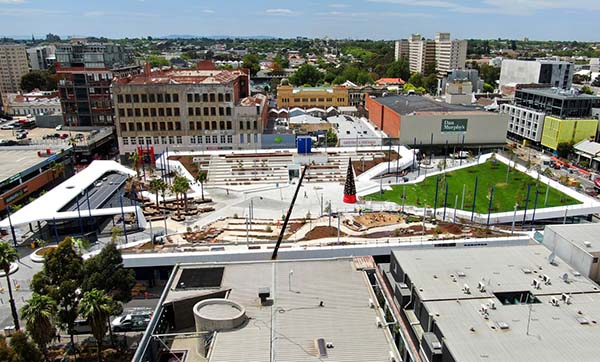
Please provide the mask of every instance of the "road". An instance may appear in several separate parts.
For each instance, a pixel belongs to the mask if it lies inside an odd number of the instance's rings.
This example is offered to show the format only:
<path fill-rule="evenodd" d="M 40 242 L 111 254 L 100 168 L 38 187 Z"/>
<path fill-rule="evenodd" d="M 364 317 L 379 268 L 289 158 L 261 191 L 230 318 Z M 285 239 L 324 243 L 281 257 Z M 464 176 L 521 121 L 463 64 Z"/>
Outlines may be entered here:
<path fill-rule="evenodd" d="M 127 176 L 115 173 L 107 175 L 90 188 L 88 192 L 90 208 L 95 209 L 100 208 L 125 182 L 127 178 Z M 77 200 L 73 200 L 64 208 L 60 211 L 73 211 L 77 210 Z M 79 199 L 80 205 L 80 209 L 88 209 L 88 201 L 85 194 Z M 100 182 L 100 185 L 97 184 Z"/>

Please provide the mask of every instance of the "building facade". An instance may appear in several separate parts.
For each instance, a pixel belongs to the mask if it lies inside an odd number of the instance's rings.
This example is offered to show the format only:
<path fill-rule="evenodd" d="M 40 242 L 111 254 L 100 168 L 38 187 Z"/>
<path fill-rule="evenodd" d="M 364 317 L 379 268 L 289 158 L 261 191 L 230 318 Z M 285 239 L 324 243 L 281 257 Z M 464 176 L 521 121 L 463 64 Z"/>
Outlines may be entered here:
<path fill-rule="evenodd" d="M 268 110 L 267 99 L 264 95 L 249 96 L 249 77 L 243 70 L 172 70 L 151 72 L 148 65 L 144 74 L 115 80 L 113 85 L 117 122 L 117 131 L 120 154 L 123 156 L 142 149 L 152 149 L 155 154 L 170 150 L 199 150 L 260 148 L 260 136 L 266 123 Z"/>
<path fill-rule="evenodd" d="M 55 63 L 56 58 L 55 55 L 56 48 L 52 44 L 47 46 L 42 46 L 34 47 L 27 49 L 27 54 L 29 61 L 30 66 L 32 70 L 45 70 Z"/>
<path fill-rule="evenodd" d="M 435 59 L 436 69 L 439 78 L 443 77 L 449 72 L 453 70 L 461 70 L 465 68 L 468 44 L 466 40 L 452 40 L 450 37 L 450 33 L 437 33 L 435 37 Z"/>
<path fill-rule="evenodd" d="M 396 61 L 403 60 L 403 59 L 408 61 L 410 52 L 409 49 L 410 48 L 408 39 L 400 39 L 402 40 L 397 40 L 395 43 L 395 59 Z"/>
<path fill-rule="evenodd" d="M 574 65 L 568 62 L 548 60 L 521 60 L 505 59 L 502 62 L 499 84 L 504 93 L 511 94 L 512 90 L 503 90 L 503 88 L 511 88 L 519 84 L 543 84 L 558 88 L 567 89 L 571 88 L 574 72 Z"/>
<path fill-rule="evenodd" d="M 24 45 L 2 44 L 4 45 L 0 45 L 0 94 L 11 93 L 17 93 L 20 89 L 20 83 L 22 76 L 28 73 L 29 69 L 26 49 Z"/>
<path fill-rule="evenodd" d="M 506 115 L 497 113 L 487 112 L 480 108 L 472 106 L 454 105 L 436 101 L 428 97 L 414 96 L 386 96 L 378 98 L 367 98 L 366 105 L 371 123 L 384 132 L 390 137 L 399 139 L 400 144 L 416 145 L 421 144 L 425 147 L 438 147 L 444 145 L 463 145 L 467 147 L 482 147 L 502 145 L 506 143 L 506 130 L 508 119 Z"/>
<path fill-rule="evenodd" d="M 412 34 L 409 40 L 409 68 L 411 73 L 424 73 L 427 68 L 435 63 L 435 41 L 423 38 L 420 34 Z"/>
<path fill-rule="evenodd" d="M 600 107 L 600 97 L 552 88 L 532 88 L 521 87 L 516 90 L 513 104 L 503 104 L 500 109 L 502 113 L 506 113 L 509 117 L 508 132 L 509 137 L 532 142 L 539 144 L 544 136 L 545 146 L 555 150 L 557 144 L 563 142 L 577 142 L 594 137 L 596 133 L 591 130 L 588 121 L 592 121 L 592 109 Z M 545 123 L 551 117 L 553 125 L 546 128 Z M 544 135 L 545 131 L 549 133 Z"/>
<path fill-rule="evenodd" d="M 114 113 L 111 95 L 111 81 L 118 76 L 133 75 L 140 72 L 140 67 L 131 67 L 133 57 L 131 49 L 120 45 L 76 43 L 60 45 L 56 50 L 56 69 L 60 99 L 63 112 L 64 124 L 70 126 L 101 126 L 114 125 Z"/>
<path fill-rule="evenodd" d="M 61 103 L 56 92 L 32 92 L 24 94 L 8 94 L 2 97 L 6 113 L 13 115 L 20 116 L 32 115 L 32 116 L 61 113 Z"/>
<path fill-rule="evenodd" d="M 277 86 L 277 103 L 279 108 L 291 108 L 295 107 L 304 108 L 309 108 L 313 107 L 322 108 L 345 106 L 349 105 L 348 89 L 344 86 L 322 87 L 301 87 L 297 88 L 287 85 Z"/>

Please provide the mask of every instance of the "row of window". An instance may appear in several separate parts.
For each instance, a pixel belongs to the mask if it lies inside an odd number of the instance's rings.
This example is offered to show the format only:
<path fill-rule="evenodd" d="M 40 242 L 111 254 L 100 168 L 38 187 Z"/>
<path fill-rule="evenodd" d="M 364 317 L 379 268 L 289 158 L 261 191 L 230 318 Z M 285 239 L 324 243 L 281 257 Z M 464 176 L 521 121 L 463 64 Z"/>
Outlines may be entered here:
<path fill-rule="evenodd" d="M 191 136 L 189 141 L 193 144 L 200 144 L 204 143 L 209 144 L 215 144 L 219 143 L 218 141 L 220 138 L 220 143 L 229 143 L 229 144 L 233 143 L 233 135 L 220 135 L 220 137 L 216 135 L 207 136 Z"/>
<path fill-rule="evenodd" d="M 151 137 L 147 136 L 145 137 L 123 137 L 123 145 L 156 145 L 183 144 L 183 136 L 157 136 Z M 205 136 L 190 136 L 190 144 L 215 144 L 223 143 L 233 144 L 233 135 L 207 135 Z M 247 138 L 243 134 L 239 135 L 240 143 L 245 143 L 243 142 L 251 143 L 252 135 L 247 135 Z M 258 134 L 254 134 L 254 143 L 258 143 Z"/>
<path fill-rule="evenodd" d="M 187 103 L 197 103 L 201 102 L 205 103 L 210 102 L 232 102 L 232 97 L 230 93 L 205 93 L 201 94 L 195 93 L 193 94 L 188 92 L 187 97 Z"/>
<path fill-rule="evenodd" d="M 331 103 L 333 100 L 333 98 L 295 98 L 293 99 L 295 103 L 299 103 L 301 102 L 306 103 L 308 102 L 315 103 L 319 102 L 322 103 L 326 102 Z M 336 98 L 336 102 L 341 103 L 345 103 L 347 99 L 343 98 Z M 288 103 L 290 102 L 290 98 L 283 98 L 281 99 L 282 103 Z"/>
<path fill-rule="evenodd" d="M 168 93 L 164 94 L 158 93 L 160 94 L 117 94 L 117 100 L 119 104 L 128 103 L 126 104 L 135 103 L 169 103 L 173 102 L 175 103 L 179 102 L 179 95 L 176 93 L 170 94 Z"/>
<path fill-rule="evenodd" d="M 181 122 L 129 122 L 127 123 L 120 123 L 120 130 L 124 132 L 129 131 L 164 131 L 181 130 L 182 126 Z M 209 121 L 199 122 L 189 121 L 189 130 L 233 130 L 233 121 L 220 121 Z M 256 121 L 239 121 L 239 130 L 256 130 L 258 125 Z"/>
<path fill-rule="evenodd" d="M 232 111 L 231 107 L 188 107 L 188 115 L 191 116 L 232 116 Z"/>
<path fill-rule="evenodd" d="M 170 117 L 174 116 L 176 117 L 180 116 L 180 108 L 141 108 L 127 109 L 119 108 L 118 111 L 119 117 L 166 117 Z"/>

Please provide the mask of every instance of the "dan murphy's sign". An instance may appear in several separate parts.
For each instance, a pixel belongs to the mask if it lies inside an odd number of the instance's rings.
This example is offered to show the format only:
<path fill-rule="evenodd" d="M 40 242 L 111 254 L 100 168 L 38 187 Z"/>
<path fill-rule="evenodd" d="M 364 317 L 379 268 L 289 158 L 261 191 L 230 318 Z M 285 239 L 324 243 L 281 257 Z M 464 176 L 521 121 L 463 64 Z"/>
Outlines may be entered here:
<path fill-rule="evenodd" d="M 467 124 L 468 120 L 466 119 L 442 119 L 441 130 L 441 132 L 466 132 L 467 130 Z"/>

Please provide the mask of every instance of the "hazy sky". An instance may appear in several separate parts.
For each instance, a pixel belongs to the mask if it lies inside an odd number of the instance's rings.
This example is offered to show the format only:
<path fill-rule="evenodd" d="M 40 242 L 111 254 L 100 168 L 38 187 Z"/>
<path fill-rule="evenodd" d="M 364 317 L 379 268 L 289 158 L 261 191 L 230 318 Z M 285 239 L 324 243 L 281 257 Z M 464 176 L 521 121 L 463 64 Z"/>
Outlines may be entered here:
<path fill-rule="evenodd" d="M 547 40 L 574 40 L 591 41 L 600 40 L 598 29 L 600 10 L 600 0 L 345 0 L 278 0 L 82 0 L 0 0 L 0 36 L 25 36 L 53 33 L 63 35 L 91 35 L 111 37 L 133 37 L 178 34 L 201 35 L 266 35 L 286 37 L 306 36 L 313 37 L 388 39 L 404 38 L 415 31 L 431 38 L 436 31 L 451 32 L 454 38 L 524 38 Z"/>

